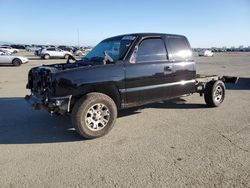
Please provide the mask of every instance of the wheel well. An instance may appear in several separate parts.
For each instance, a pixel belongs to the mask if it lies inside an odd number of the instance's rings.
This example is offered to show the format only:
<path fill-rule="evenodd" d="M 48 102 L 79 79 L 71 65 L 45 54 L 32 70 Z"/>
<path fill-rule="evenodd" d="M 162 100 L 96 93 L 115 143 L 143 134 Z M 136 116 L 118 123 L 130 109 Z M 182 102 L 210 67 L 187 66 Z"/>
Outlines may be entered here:
<path fill-rule="evenodd" d="M 73 105 L 82 97 L 87 94 L 92 92 L 96 92 L 104 94 L 110 97 L 115 103 L 118 109 L 122 108 L 121 107 L 121 97 L 119 92 L 116 86 L 114 85 L 97 85 L 95 86 L 89 86 L 86 88 L 84 88 L 84 93 L 78 94 L 74 96 L 73 96 L 71 105 L 72 104 Z"/>
<path fill-rule="evenodd" d="M 15 60 L 19 61 L 20 64 L 21 62 L 22 61 L 18 58 L 14 58 L 12 61 L 12 64 Z"/>
<path fill-rule="evenodd" d="M 50 54 L 48 53 L 46 53 L 42 55 L 42 59 L 43 57 L 44 59 L 47 54 L 50 58 Z"/>

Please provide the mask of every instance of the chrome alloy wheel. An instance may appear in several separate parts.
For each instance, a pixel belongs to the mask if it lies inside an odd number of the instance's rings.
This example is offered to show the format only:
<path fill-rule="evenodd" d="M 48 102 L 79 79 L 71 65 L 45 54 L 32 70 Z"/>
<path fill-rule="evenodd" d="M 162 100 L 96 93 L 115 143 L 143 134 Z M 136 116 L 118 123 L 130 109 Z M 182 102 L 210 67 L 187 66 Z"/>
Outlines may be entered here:
<path fill-rule="evenodd" d="M 92 131 L 99 131 L 103 129 L 108 123 L 110 119 L 110 112 L 107 106 L 101 103 L 96 103 L 98 104 L 95 104 L 88 109 L 85 118 L 85 122 L 88 128 Z"/>
<path fill-rule="evenodd" d="M 220 102 L 223 96 L 223 92 L 224 92 L 222 87 L 219 85 L 215 88 L 214 95 L 214 99 L 216 102 Z"/>

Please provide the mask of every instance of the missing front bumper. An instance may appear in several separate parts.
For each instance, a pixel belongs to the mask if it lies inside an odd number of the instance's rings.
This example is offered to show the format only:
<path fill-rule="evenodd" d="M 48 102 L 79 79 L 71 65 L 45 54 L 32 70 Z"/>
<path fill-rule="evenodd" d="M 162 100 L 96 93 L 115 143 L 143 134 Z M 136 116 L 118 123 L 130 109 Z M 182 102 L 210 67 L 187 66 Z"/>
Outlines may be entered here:
<path fill-rule="evenodd" d="M 63 97 L 45 98 L 40 97 L 33 94 L 29 95 L 27 95 L 26 94 L 25 99 L 32 108 L 36 110 L 39 110 L 43 108 L 50 112 L 51 114 L 55 113 L 58 114 L 62 114 L 62 115 L 68 112 L 70 112 L 70 108 L 72 95 L 67 96 Z"/>

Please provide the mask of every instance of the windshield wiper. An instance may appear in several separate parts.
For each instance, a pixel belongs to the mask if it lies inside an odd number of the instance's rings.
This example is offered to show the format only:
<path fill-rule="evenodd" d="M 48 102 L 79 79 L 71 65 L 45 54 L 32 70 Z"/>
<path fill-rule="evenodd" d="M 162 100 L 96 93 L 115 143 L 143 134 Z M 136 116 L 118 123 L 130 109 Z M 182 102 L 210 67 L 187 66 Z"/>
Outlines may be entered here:
<path fill-rule="evenodd" d="M 105 56 L 103 60 L 103 61 L 105 65 L 108 61 L 112 63 L 115 61 L 113 59 L 105 50 L 104 53 Z"/>

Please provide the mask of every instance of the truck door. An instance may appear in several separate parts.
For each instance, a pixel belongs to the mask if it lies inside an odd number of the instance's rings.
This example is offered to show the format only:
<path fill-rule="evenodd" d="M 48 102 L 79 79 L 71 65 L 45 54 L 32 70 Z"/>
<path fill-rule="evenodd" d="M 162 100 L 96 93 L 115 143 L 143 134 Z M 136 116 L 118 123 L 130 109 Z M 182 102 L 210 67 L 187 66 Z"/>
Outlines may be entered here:
<path fill-rule="evenodd" d="M 179 96 L 192 93 L 195 92 L 195 80 L 196 74 L 195 63 L 192 56 L 192 50 L 188 41 L 185 36 L 173 36 L 169 35 L 171 36 L 166 36 L 165 41 L 167 48 L 169 52 L 169 58 L 172 63 L 173 88 L 172 93 L 171 92 L 172 97 Z"/>
<path fill-rule="evenodd" d="M 136 46 L 133 53 L 129 63 L 126 64 L 125 78 L 126 94 L 126 102 L 128 106 L 131 106 L 155 101 L 167 98 L 171 96 L 172 68 L 172 63 L 168 61 L 168 56 L 166 48 L 164 41 L 161 37 L 150 37 L 148 38 L 143 38 Z"/>

